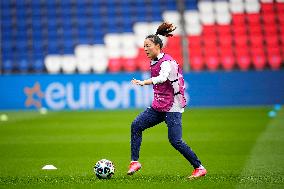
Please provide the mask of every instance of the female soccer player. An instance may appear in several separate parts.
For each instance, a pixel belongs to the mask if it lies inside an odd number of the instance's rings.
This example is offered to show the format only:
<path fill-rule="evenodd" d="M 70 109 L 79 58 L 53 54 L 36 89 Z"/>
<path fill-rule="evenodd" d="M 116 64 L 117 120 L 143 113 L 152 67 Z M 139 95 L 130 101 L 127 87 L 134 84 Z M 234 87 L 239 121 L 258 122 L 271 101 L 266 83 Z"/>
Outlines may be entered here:
<path fill-rule="evenodd" d="M 189 178 L 195 178 L 205 176 L 207 172 L 196 155 L 186 143 L 182 139 L 182 113 L 184 112 L 184 108 L 186 104 L 186 100 L 184 94 L 184 81 L 181 68 L 180 68 L 175 60 L 169 55 L 161 52 L 163 45 L 162 40 L 157 36 L 160 35 L 169 37 L 173 34 L 169 34 L 177 28 L 170 23 L 162 23 L 158 28 L 155 35 L 151 35 L 147 36 L 144 42 L 144 50 L 151 62 L 150 64 L 151 78 L 143 81 L 134 79 L 130 82 L 134 84 L 142 86 L 147 85 L 153 85 L 154 97 L 151 107 L 147 108 L 144 112 L 140 113 L 132 123 L 131 128 L 131 162 L 127 174 L 131 175 L 140 170 L 142 166 L 138 161 L 140 148 L 142 139 L 142 133 L 144 130 L 154 126 L 164 121 L 167 125 L 168 129 L 168 138 L 171 145 L 183 155 L 190 163 L 194 168 L 194 170 Z"/>

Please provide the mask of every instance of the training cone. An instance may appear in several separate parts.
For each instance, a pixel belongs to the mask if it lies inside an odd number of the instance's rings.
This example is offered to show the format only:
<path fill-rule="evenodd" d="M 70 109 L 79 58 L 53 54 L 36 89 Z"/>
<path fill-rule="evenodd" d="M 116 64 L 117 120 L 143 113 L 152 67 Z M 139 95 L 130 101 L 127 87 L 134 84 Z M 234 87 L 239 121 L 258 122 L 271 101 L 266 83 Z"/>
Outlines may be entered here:
<path fill-rule="evenodd" d="M 44 170 L 56 170 L 57 168 L 53 165 L 46 165 L 41 169 Z"/>

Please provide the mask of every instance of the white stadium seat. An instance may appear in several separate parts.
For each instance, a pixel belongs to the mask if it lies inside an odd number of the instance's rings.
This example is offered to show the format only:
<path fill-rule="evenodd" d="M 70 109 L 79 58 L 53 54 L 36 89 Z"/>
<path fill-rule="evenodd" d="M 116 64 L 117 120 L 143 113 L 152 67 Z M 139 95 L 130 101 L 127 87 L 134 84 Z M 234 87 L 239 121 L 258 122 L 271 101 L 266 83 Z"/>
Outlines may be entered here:
<path fill-rule="evenodd" d="M 133 48 L 123 47 L 122 50 L 122 57 L 125 58 L 135 58 L 138 54 L 138 48 L 132 47 Z"/>
<path fill-rule="evenodd" d="M 112 33 L 110 34 L 106 34 L 104 38 L 104 42 L 107 47 L 115 47 L 119 48 L 121 47 L 121 43 L 122 39 L 121 40 L 120 34 L 116 34 Z"/>
<path fill-rule="evenodd" d="M 100 57 L 102 58 L 93 58 L 91 61 L 91 66 L 94 72 L 97 73 L 102 73 L 106 72 L 108 65 L 108 58 L 104 57 L 106 58 Z"/>
<path fill-rule="evenodd" d="M 207 12 L 209 13 L 200 13 L 200 16 L 199 14 L 202 23 L 206 25 L 211 25 L 215 23 L 215 16 L 213 12 L 211 13 Z"/>
<path fill-rule="evenodd" d="M 62 61 L 62 57 L 59 55 L 47 55 L 45 58 L 44 62 L 47 70 L 49 73 L 54 74 L 59 73 L 61 68 Z"/>
<path fill-rule="evenodd" d="M 135 36 L 139 35 L 143 36 L 147 36 L 147 35 L 151 34 L 151 27 L 149 23 L 147 22 L 138 22 L 134 24 L 133 29 Z"/>
<path fill-rule="evenodd" d="M 192 25 L 190 24 L 186 24 L 186 28 L 184 29 L 186 29 L 186 33 L 189 35 L 200 35 L 202 31 L 202 29 L 201 24 L 196 24 Z"/>
<path fill-rule="evenodd" d="M 90 52 L 91 46 L 89 45 L 77 45 L 75 48 L 74 53 L 75 51 L 75 56 L 78 58 L 85 58 L 90 56 L 90 54 L 91 50 Z"/>
<path fill-rule="evenodd" d="M 229 4 L 230 10 L 232 13 L 244 13 L 245 9 L 244 3 L 242 2 L 232 2 Z"/>
<path fill-rule="evenodd" d="M 107 50 L 105 46 L 106 45 L 102 45 L 96 44 L 98 45 L 92 45 L 90 48 L 91 53 L 90 56 L 93 57 L 99 58 L 102 57 L 104 58 L 107 57 Z"/>
<path fill-rule="evenodd" d="M 92 63 L 90 58 L 89 57 L 87 58 L 78 58 L 76 59 L 77 63 L 77 68 L 80 74 L 81 73 L 90 73 L 91 71 L 91 65 Z"/>
<path fill-rule="evenodd" d="M 221 25 L 228 24 L 230 24 L 232 19 L 231 14 L 227 12 L 228 13 L 222 12 L 224 13 L 219 13 L 215 14 L 216 22 Z"/>
<path fill-rule="evenodd" d="M 135 35 L 132 33 L 123 33 L 121 36 L 121 40 L 122 48 L 127 47 L 132 48 L 136 46 Z"/>
<path fill-rule="evenodd" d="M 216 13 L 228 13 L 229 11 L 229 3 L 226 1 L 215 1 L 214 4 L 214 9 Z"/>
<path fill-rule="evenodd" d="M 246 1 L 245 4 L 245 9 L 247 13 L 259 13 L 260 9 L 260 5 L 258 1 Z"/>
<path fill-rule="evenodd" d="M 229 0 L 230 3 L 242 3 L 244 1 L 242 0 Z"/>
<path fill-rule="evenodd" d="M 177 28 L 173 33 L 173 35 L 177 35 L 181 34 L 181 27 L 180 23 L 181 17 L 180 13 L 177 11 L 165 11 L 162 16 L 164 21 L 169 22 L 174 24 Z"/>
<path fill-rule="evenodd" d="M 199 24 L 200 22 L 199 15 L 198 11 L 195 11 L 189 10 L 184 12 L 184 17 L 186 24 L 194 25 L 195 24 Z"/>
<path fill-rule="evenodd" d="M 213 7 L 214 2 L 212 1 L 207 1 L 209 0 L 203 1 L 202 0 L 198 2 L 198 8 L 201 13 L 213 13 L 214 11 L 214 5 Z"/>
<path fill-rule="evenodd" d="M 91 67 L 92 68 L 94 72 L 98 73 L 102 73 L 106 71 L 107 70 L 108 62 L 108 54 L 106 46 L 102 45 L 93 45 L 92 47 L 92 51 L 90 59 L 90 63 Z"/>
<path fill-rule="evenodd" d="M 62 58 L 62 65 L 61 65 L 63 73 L 71 74 L 75 72 L 77 64 L 76 59 L 77 58 L 73 55 L 63 55 Z"/>
<path fill-rule="evenodd" d="M 176 25 L 179 25 L 180 23 L 180 13 L 177 11 L 164 11 L 162 16 L 164 21 L 170 22 Z"/>

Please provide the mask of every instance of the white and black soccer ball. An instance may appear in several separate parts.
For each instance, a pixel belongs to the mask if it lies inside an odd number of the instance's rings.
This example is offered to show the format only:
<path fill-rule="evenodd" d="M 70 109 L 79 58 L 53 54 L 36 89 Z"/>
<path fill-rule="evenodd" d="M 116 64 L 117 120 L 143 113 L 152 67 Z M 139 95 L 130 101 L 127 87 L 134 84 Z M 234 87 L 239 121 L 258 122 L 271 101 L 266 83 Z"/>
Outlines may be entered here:
<path fill-rule="evenodd" d="M 96 163 L 94 168 L 94 172 L 99 179 L 107 179 L 111 178 L 114 174 L 115 170 L 115 167 L 113 163 L 109 160 L 105 159 L 102 159 L 100 160 Z"/>

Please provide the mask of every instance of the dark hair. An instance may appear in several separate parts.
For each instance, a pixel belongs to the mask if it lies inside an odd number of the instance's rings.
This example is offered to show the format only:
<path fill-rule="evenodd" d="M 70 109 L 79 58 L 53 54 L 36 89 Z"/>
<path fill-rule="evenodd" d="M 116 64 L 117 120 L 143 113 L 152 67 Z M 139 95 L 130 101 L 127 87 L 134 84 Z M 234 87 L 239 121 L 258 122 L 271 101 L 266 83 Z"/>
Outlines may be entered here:
<path fill-rule="evenodd" d="M 174 35 L 170 33 L 176 29 L 176 27 L 171 23 L 165 22 L 161 24 L 158 28 L 156 32 L 156 34 L 152 34 L 147 36 L 145 39 L 150 39 L 153 43 L 157 45 L 158 43 L 160 46 L 161 49 L 163 47 L 163 43 L 161 39 L 157 36 L 160 35 L 167 37 L 170 37 Z"/>

